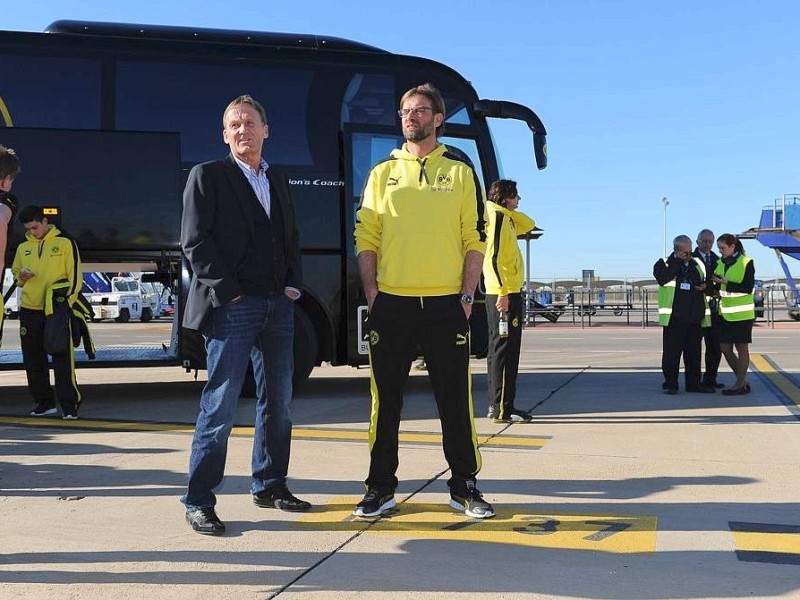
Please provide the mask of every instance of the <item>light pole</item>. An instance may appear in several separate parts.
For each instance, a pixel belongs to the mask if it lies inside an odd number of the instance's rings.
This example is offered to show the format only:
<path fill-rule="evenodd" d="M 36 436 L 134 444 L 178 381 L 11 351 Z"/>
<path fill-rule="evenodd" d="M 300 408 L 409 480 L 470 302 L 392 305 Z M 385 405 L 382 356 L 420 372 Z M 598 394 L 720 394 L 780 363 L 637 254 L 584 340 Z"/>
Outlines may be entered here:
<path fill-rule="evenodd" d="M 662 197 L 661 201 L 663 205 L 664 210 L 663 221 L 663 235 L 664 253 L 664 257 L 668 257 L 667 250 L 667 206 L 669 205 L 669 201 L 666 197 Z"/>

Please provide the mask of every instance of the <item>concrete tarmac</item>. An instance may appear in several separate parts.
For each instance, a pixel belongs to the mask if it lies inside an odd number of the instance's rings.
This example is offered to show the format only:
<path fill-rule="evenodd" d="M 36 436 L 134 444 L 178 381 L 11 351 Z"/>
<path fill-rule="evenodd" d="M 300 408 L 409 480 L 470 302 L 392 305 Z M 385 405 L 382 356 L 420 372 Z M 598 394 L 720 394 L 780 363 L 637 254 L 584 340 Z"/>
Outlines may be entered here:
<path fill-rule="evenodd" d="M 185 523 L 179 498 L 185 485 L 192 426 L 202 383 L 176 368 L 79 370 L 78 377 L 85 400 L 78 421 L 28 417 L 31 404 L 22 372 L 0 372 L 0 598 L 254 598 L 473 598 L 690 599 L 800 598 L 800 327 L 788 325 L 754 331 L 751 395 L 661 394 L 660 328 L 595 327 L 591 329 L 538 327 L 525 331 L 517 404 L 535 415 L 531 424 L 500 425 L 486 419 L 485 362 L 473 361 L 474 408 L 484 461 L 478 484 L 498 514 L 487 521 L 472 520 L 448 507 L 447 468 L 440 445 L 440 427 L 425 373 L 413 372 L 408 383 L 402 428 L 397 512 L 378 520 L 355 519 L 349 513 L 362 494 L 368 463 L 369 370 L 319 367 L 292 405 L 295 425 L 289 486 L 296 495 L 315 504 L 311 512 L 302 515 L 254 507 L 249 494 L 253 400 L 241 400 L 217 508 L 229 531 L 225 537 L 198 536 Z M 720 380 L 731 384 L 733 375 L 723 366 Z"/>

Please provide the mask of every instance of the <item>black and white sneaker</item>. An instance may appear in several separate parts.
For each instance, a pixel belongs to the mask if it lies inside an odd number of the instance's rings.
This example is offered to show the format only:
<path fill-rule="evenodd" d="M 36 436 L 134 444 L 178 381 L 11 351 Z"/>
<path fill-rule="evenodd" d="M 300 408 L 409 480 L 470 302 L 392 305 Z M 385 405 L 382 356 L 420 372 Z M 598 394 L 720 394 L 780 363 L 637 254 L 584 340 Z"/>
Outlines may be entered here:
<path fill-rule="evenodd" d="M 450 506 L 455 509 L 462 511 L 469 517 L 482 519 L 496 516 L 492 506 L 484 500 L 480 491 L 476 488 L 472 482 L 467 482 L 467 487 L 463 490 L 456 492 L 451 490 L 451 495 Z"/>
<path fill-rule="evenodd" d="M 62 405 L 62 420 L 74 420 L 78 419 L 78 415 L 77 406 L 73 405 Z"/>
<path fill-rule="evenodd" d="M 498 416 L 494 416 L 492 420 L 497 423 L 527 423 L 532 421 L 533 417 L 529 413 L 522 411 L 517 410 L 513 410 L 507 415 L 503 417 Z"/>
<path fill-rule="evenodd" d="M 362 500 L 357 504 L 352 515 L 363 517 L 373 517 L 378 516 L 396 506 L 396 502 L 392 491 L 388 491 L 377 488 L 370 488 Z"/>
<path fill-rule="evenodd" d="M 46 402 L 38 402 L 33 409 L 30 414 L 32 416 L 47 416 L 57 414 L 58 410 L 54 402 Z"/>

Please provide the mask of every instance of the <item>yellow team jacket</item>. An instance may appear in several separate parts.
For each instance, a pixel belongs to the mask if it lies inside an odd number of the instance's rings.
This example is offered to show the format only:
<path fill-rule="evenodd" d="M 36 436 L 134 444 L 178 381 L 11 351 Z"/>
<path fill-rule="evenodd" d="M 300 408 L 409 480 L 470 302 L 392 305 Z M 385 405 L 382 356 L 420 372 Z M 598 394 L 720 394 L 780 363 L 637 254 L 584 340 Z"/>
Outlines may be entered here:
<path fill-rule="evenodd" d="M 401 296 L 437 296 L 460 293 L 462 284 L 464 257 L 470 249 L 484 254 L 486 245 L 484 205 L 481 189 L 472 168 L 440 143 L 432 153 L 419 160 L 405 148 L 393 150 L 390 157 L 374 166 L 367 177 L 355 228 L 356 253 L 371 250 L 377 253 L 377 283 L 380 291 Z"/>
<path fill-rule="evenodd" d="M 53 225 L 49 225 L 48 230 L 42 240 L 38 240 L 29 233 L 26 234 L 26 241 L 18 246 L 12 266 L 12 272 L 18 285 L 22 288 L 21 307 L 34 310 L 44 310 L 46 293 L 49 286 L 57 281 L 66 279 L 71 284 L 68 299 L 70 306 L 75 302 L 82 287 L 82 271 L 79 253 L 74 241 L 61 235 L 60 230 Z M 19 272 L 24 268 L 28 269 L 36 275 L 25 283 L 19 279 Z"/>
<path fill-rule="evenodd" d="M 535 221 L 520 211 L 511 211 L 493 202 L 487 202 L 488 221 L 487 234 L 487 250 L 484 257 L 483 268 L 484 281 L 487 294 L 496 295 L 506 295 L 512 293 L 519 293 L 524 283 L 524 266 L 522 254 L 518 245 L 517 236 L 532 230 L 535 226 Z"/>

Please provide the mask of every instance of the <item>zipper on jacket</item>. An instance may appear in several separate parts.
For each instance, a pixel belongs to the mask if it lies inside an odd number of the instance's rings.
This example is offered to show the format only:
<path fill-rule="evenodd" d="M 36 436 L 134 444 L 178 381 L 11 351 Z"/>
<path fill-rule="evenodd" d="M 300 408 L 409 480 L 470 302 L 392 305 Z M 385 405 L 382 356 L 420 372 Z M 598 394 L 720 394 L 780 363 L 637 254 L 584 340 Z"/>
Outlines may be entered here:
<path fill-rule="evenodd" d="M 427 157 L 421 159 L 417 158 L 416 160 L 420 166 L 419 185 L 423 183 L 423 177 L 426 184 L 431 185 L 427 175 L 425 168 L 426 160 L 427 162 Z"/>

